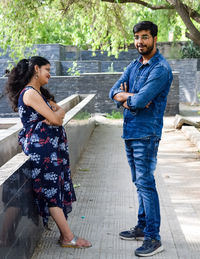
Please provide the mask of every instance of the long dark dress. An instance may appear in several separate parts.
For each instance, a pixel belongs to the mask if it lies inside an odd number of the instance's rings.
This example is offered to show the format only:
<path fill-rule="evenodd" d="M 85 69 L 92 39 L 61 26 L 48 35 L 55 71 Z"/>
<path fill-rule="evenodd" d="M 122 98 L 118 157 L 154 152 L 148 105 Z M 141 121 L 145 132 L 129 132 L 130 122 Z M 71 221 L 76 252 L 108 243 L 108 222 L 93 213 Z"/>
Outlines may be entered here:
<path fill-rule="evenodd" d="M 40 214 L 43 218 L 44 225 L 48 225 L 49 207 L 58 207 L 62 208 L 66 218 L 68 213 L 72 211 L 72 202 L 76 200 L 76 199 L 72 182 L 69 161 L 67 138 L 65 130 L 62 126 L 50 126 L 43 122 L 45 118 L 31 107 L 24 104 L 23 99 L 24 93 L 30 89 L 34 89 L 34 87 L 28 86 L 21 91 L 18 101 L 18 111 L 24 128 L 19 132 L 19 142 L 25 154 L 30 157 L 32 169 L 32 185 L 36 203 Z M 52 108 L 43 95 L 44 100 L 50 108 Z"/>

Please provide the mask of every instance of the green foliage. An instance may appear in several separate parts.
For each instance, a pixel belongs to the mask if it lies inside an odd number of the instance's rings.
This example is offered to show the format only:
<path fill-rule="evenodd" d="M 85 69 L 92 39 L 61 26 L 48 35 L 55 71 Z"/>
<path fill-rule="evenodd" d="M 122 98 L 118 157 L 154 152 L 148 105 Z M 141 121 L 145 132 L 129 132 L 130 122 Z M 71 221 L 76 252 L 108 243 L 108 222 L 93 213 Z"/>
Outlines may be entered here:
<path fill-rule="evenodd" d="M 120 50 L 127 50 L 128 46 L 133 42 L 133 38 L 132 29 L 134 24 L 142 20 L 150 20 L 159 25 L 159 32 L 158 41 L 168 41 L 168 31 L 174 31 L 174 40 L 180 39 L 184 32 L 182 28 L 183 24 L 174 10 L 159 10 L 153 11 L 141 5 L 131 3 L 119 4 L 119 0 L 114 3 L 103 2 L 100 0 L 25 0 L 1 0 L 0 11 L 0 47 L 6 51 L 9 47 L 11 51 L 11 58 L 14 60 L 34 54 L 36 50 L 32 48 L 32 44 L 57 43 L 68 45 L 74 45 L 82 49 L 87 49 L 88 47 L 93 50 L 101 49 L 117 56 Z M 166 0 L 152 0 L 151 4 L 166 4 Z M 30 50 L 26 51 L 29 46 Z"/>
<path fill-rule="evenodd" d="M 73 64 L 73 66 L 67 70 L 67 75 L 72 76 L 80 76 L 80 70 L 78 69 L 78 65 L 76 61 L 74 61 Z"/>
<path fill-rule="evenodd" d="M 82 111 L 80 112 L 76 115 L 75 116 L 73 119 L 78 120 L 86 120 L 90 118 L 91 116 L 91 114 L 86 111 Z"/>
<path fill-rule="evenodd" d="M 41 1 L 38 0 L 34 1 L 29 0 L 23 1 L 18 1 L 16 0 L 12 1 L 6 0 L 2 0 L 0 7 L 0 27 L 1 31 L 0 38 L 0 46 L 6 51 L 9 47 L 11 51 L 11 57 L 13 60 L 24 57 L 28 53 L 25 53 L 25 48 L 31 46 L 30 38 L 32 37 L 33 33 L 33 29 L 32 24 L 39 22 L 38 9 L 41 5 Z"/>
<path fill-rule="evenodd" d="M 186 45 L 182 48 L 181 53 L 181 57 L 184 58 L 200 58 L 200 47 L 196 45 L 191 41 L 188 41 Z"/>
<path fill-rule="evenodd" d="M 200 100 L 200 93 L 197 94 L 199 95 L 197 95 L 199 100 Z M 200 111 L 199 111 L 196 113 L 200 115 Z M 200 153 L 200 150 L 199 151 Z"/>
<path fill-rule="evenodd" d="M 182 28 L 180 26 L 176 25 L 175 24 L 174 31 L 174 41 L 176 39 L 180 39 L 182 35 Z"/>
<path fill-rule="evenodd" d="M 199 0 L 182 0 L 183 3 L 189 6 L 191 6 L 189 7 L 197 11 L 200 11 L 200 9 Z"/>
<path fill-rule="evenodd" d="M 109 112 L 107 115 L 106 113 L 106 118 L 111 119 L 122 119 L 123 118 L 123 114 L 121 112 L 117 111 L 115 111 L 113 110 L 110 115 Z"/>

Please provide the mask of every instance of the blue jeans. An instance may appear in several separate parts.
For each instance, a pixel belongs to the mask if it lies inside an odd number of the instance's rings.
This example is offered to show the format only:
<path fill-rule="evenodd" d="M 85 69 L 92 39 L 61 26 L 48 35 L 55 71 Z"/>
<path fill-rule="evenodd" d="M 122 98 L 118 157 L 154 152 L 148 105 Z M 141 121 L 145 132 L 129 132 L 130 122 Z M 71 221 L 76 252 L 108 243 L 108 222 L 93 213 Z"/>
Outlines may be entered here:
<path fill-rule="evenodd" d="M 156 167 L 157 159 L 157 154 L 159 143 L 159 138 L 155 136 L 146 137 L 146 138 L 130 140 L 125 140 L 125 146 L 128 162 L 131 168 L 132 177 L 132 181 L 134 182 L 137 189 L 139 205 L 138 216 L 138 222 L 137 226 L 145 230 L 144 231 L 145 239 L 155 239 L 160 240 L 160 234 L 159 236 L 160 226 L 160 211 L 159 200 L 154 177 L 154 172 Z"/>

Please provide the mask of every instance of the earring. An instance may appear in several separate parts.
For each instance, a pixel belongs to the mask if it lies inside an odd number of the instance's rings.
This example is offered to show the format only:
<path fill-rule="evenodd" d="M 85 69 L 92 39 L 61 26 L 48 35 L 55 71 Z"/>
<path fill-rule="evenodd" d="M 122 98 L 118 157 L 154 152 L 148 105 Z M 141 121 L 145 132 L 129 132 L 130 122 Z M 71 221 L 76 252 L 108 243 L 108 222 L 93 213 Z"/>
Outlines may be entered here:
<path fill-rule="evenodd" d="M 35 79 L 38 79 L 38 72 L 36 72 L 35 75 Z"/>

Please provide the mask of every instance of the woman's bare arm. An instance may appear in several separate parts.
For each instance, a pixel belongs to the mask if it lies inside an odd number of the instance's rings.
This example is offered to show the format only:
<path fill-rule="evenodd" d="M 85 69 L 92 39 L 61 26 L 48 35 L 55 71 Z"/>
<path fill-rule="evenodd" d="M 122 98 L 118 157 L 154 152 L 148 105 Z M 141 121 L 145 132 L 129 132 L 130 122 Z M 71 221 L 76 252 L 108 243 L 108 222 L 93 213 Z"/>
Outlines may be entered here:
<path fill-rule="evenodd" d="M 64 116 L 65 114 L 64 110 L 61 107 L 54 103 L 54 107 L 57 109 L 54 111 L 50 109 L 50 108 L 43 99 L 40 95 L 39 93 L 32 89 L 30 89 L 24 93 L 23 100 L 26 105 L 31 107 L 43 116 L 44 116 L 47 121 L 52 125 L 56 125 L 58 126 L 62 125 Z"/>

